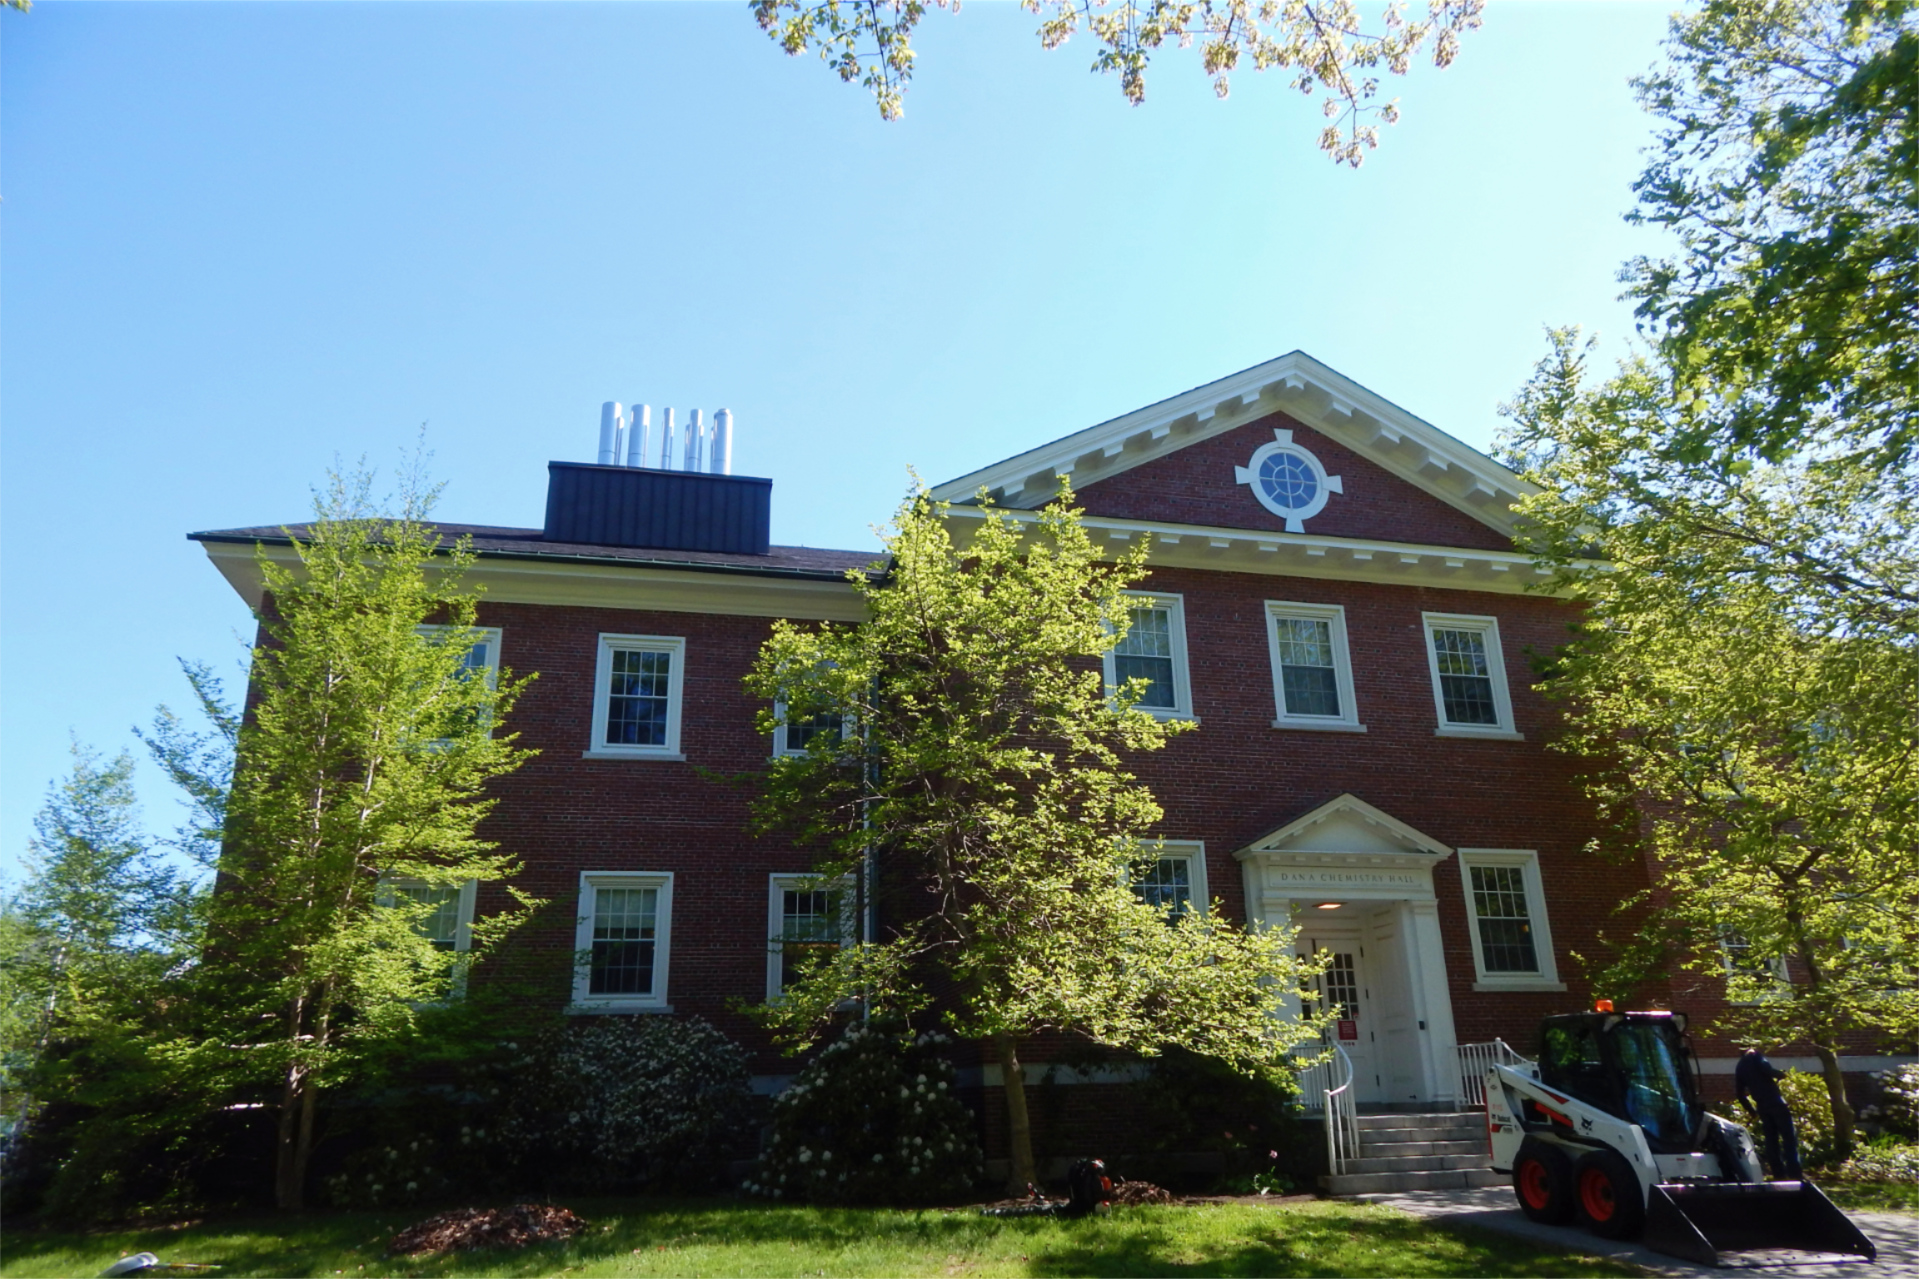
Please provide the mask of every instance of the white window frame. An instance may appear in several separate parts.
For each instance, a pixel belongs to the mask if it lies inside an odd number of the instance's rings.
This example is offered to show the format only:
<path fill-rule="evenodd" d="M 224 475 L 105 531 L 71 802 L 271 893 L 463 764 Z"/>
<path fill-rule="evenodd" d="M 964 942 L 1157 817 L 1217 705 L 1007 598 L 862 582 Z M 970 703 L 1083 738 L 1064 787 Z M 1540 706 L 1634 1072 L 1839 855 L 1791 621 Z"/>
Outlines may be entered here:
<path fill-rule="evenodd" d="M 683 637 L 601 633 L 598 638 L 598 653 L 595 670 L 590 744 L 582 756 L 590 758 L 684 761 L 685 757 L 681 750 L 681 721 L 687 644 Z M 610 699 L 610 680 L 613 655 L 617 651 L 662 652 L 671 654 L 667 698 L 666 741 L 658 745 L 606 744 L 605 739 Z"/>
<path fill-rule="evenodd" d="M 1206 869 L 1205 842 L 1200 840 L 1165 839 L 1157 841 L 1142 841 L 1140 847 L 1142 853 L 1151 852 L 1153 860 L 1179 859 L 1188 862 L 1188 876 L 1194 914 L 1210 914 L 1211 901 Z"/>
<path fill-rule="evenodd" d="M 487 660 L 484 666 L 489 689 L 496 687 L 500 663 L 500 649 L 503 633 L 501 628 L 480 626 L 458 628 L 441 624 L 423 624 L 415 627 L 416 633 L 432 642 L 441 642 L 446 635 L 456 630 L 463 630 L 487 644 Z"/>
<path fill-rule="evenodd" d="M 775 699 L 773 713 L 777 722 L 773 737 L 774 741 L 773 756 L 777 758 L 806 755 L 806 748 L 793 748 L 788 745 L 787 736 L 786 702 Z M 845 741 L 852 736 L 852 716 L 842 713 L 840 731 L 841 740 Z"/>
<path fill-rule="evenodd" d="M 857 909 L 854 900 L 854 883 L 850 877 L 827 878 L 805 873 L 773 873 L 769 875 L 768 926 L 767 1001 L 776 1002 L 782 998 L 781 977 L 783 950 L 783 894 L 788 891 L 822 890 L 841 893 L 841 944 L 843 948 L 857 942 Z"/>
<path fill-rule="evenodd" d="M 672 1012 L 668 990 L 674 872 L 589 871 L 581 873 L 577 909 L 572 1002 L 567 1011 L 575 1014 Z M 596 995 L 590 992 L 595 895 L 598 888 L 657 888 L 653 989 L 648 995 Z"/>
<path fill-rule="evenodd" d="M 1567 986 L 1559 979 L 1536 850 L 1517 849 L 1460 849 L 1458 855 L 1467 926 L 1476 971 L 1475 991 L 1565 991 Z M 1536 973 L 1489 972 L 1484 957 L 1470 871 L 1471 866 L 1521 868 L 1535 957 L 1539 967 Z"/>
<path fill-rule="evenodd" d="M 476 908 L 478 881 L 469 879 L 459 883 L 456 901 L 456 925 L 452 949 L 453 969 L 450 991 L 453 998 L 462 998 L 466 990 L 467 965 L 463 957 L 470 952 L 472 927 Z M 397 890 L 416 887 L 432 887 L 426 881 L 408 877 L 382 877 L 378 883 L 376 899 L 382 907 L 396 905 Z"/>
<path fill-rule="evenodd" d="M 1505 659 L 1496 617 L 1423 612 L 1422 630 L 1438 725 L 1435 735 L 1500 740 L 1525 740 L 1515 729 L 1506 676 Z M 1453 723 L 1447 719 L 1434 636 L 1437 629 L 1480 632 L 1484 638 L 1493 701 L 1498 723 L 1491 725 Z"/>
<path fill-rule="evenodd" d="M 1274 728 L 1328 731 L 1366 732 L 1358 717 L 1343 606 L 1270 600 L 1265 603 L 1267 635 L 1272 676 L 1275 711 Z M 1290 714 L 1285 703 L 1283 673 L 1277 623 L 1283 619 L 1322 620 L 1328 622 L 1341 712 L 1338 716 Z"/>
<path fill-rule="evenodd" d="M 1732 954 L 1732 939 L 1741 936 L 1734 930 L 1722 927 L 1717 938 L 1718 950 L 1727 991 L 1727 1004 L 1737 1007 L 1760 1006 L 1769 1000 L 1784 995 L 1791 984 L 1785 958 L 1776 956 L 1763 961 L 1777 988 L 1753 999 L 1731 999 L 1731 982 L 1736 977 L 1758 978 L 1759 974 L 1751 968 L 1739 971 Z"/>
<path fill-rule="evenodd" d="M 1171 651 L 1175 705 L 1171 708 L 1139 706 L 1135 709 L 1162 719 L 1198 722 L 1193 705 L 1184 618 L 1184 598 L 1182 594 L 1144 591 L 1123 592 L 1123 597 L 1130 601 L 1129 608 L 1160 607 L 1168 610 L 1168 629 Z M 1105 684 L 1109 691 L 1116 688 L 1116 654 L 1110 646 L 1102 657 Z"/>

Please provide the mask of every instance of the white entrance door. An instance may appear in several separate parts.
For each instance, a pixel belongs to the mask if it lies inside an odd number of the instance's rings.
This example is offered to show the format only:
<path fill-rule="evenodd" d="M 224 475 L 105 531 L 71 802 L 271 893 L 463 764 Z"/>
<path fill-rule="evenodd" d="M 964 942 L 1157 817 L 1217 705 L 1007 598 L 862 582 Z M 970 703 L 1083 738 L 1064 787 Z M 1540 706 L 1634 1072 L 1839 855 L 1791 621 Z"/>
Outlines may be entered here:
<path fill-rule="evenodd" d="M 1369 960 L 1370 1006 L 1374 1014 L 1371 1030 L 1377 1055 L 1383 1102 L 1402 1103 L 1426 1101 L 1418 1027 L 1410 984 L 1401 904 L 1393 903 L 1377 907 L 1367 919 L 1364 949 Z"/>
<path fill-rule="evenodd" d="M 1306 930 L 1299 940 L 1305 953 L 1331 952 L 1328 969 L 1318 979 L 1323 1006 L 1333 1015 L 1333 1041 L 1349 1055 L 1354 1067 L 1354 1100 L 1361 1104 L 1374 1104 L 1390 1099 L 1382 1073 L 1364 937 L 1360 928 L 1323 927 Z"/>

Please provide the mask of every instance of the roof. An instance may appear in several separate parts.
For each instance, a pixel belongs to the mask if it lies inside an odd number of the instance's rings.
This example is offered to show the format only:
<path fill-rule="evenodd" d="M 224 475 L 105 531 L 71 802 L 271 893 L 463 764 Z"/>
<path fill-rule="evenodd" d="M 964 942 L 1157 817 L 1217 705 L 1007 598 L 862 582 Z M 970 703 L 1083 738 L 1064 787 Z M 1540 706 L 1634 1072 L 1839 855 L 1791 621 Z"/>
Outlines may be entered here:
<path fill-rule="evenodd" d="M 883 565 L 885 553 L 802 547 L 772 546 L 766 555 L 639 548 L 547 541 L 541 529 L 446 523 L 436 523 L 443 546 L 470 536 L 472 548 L 484 558 L 544 560 L 660 568 L 839 581 L 848 570 L 872 570 Z M 304 523 L 193 532 L 187 537 L 198 542 L 289 545 L 294 538 L 310 537 L 310 526 Z"/>
<path fill-rule="evenodd" d="M 983 487 L 1003 506 L 1033 507 L 1052 499 L 1057 476 L 1068 475 L 1076 488 L 1113 476 L 1281 410 L 1343 444 L 1390 472 L 1509 537 L 1513 534 L 1512 504 L 1536 488 L 1505 466 L 1298 350 L 1071 434 L 935 486 L 931 495 L 942 501 L 969 504 Z"/>

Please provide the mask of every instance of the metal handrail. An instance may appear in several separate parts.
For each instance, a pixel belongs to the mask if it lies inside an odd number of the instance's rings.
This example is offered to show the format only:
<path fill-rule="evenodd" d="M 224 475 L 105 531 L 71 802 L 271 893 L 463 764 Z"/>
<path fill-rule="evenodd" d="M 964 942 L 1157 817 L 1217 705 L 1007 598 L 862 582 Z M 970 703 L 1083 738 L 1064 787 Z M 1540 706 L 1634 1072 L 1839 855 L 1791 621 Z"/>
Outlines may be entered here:
<path fill-rule="evenodd" d="M 1459 1081 L 1458 1098 L 1462 1107 L 1483 1109 L 1486 1103 L 1484 1081 L 1487 1069 L 1494 1064 L 1515 1067 L 1534 1067 L 1535 1063 L 1515 1050 L 1501 1038 L 1489 1042 L 1458 1044 L 1456 1048 Z"/>
<path fill-rule="evenodd" d="M 1323 1116 L 1328 1154 L 1329 1172 L 1337 1177 L 1347 1161 L 1359 1157 L 1358 1121 L 1354 1091 L 1354 1067 L 1344 1048 L 1334 1044 L 1334 1052 L 1341 1082 L 1326 1089 L 1323 1096 Z"/>

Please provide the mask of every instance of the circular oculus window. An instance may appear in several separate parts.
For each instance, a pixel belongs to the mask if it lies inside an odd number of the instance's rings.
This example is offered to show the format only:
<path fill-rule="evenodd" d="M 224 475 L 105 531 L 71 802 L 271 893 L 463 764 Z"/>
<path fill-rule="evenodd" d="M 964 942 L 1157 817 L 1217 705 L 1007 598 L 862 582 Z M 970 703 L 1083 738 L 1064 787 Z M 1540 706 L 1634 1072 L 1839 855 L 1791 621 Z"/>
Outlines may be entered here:
<path fill-rule="evenodd" d="M 1274 440 L 1255 450 L 1246 466 L 1235 467 L 1236 482 L 1250 485 L 1259 504 L 1286 521 L 1286 532 L 1304 533 L 1304 521 L 1321 512 L 1331 494 L 1342 492 L 1341 476 L 1330 476 L 1312 452 L 1293 442 L 1291 431 L 1277 428 Z"/>

